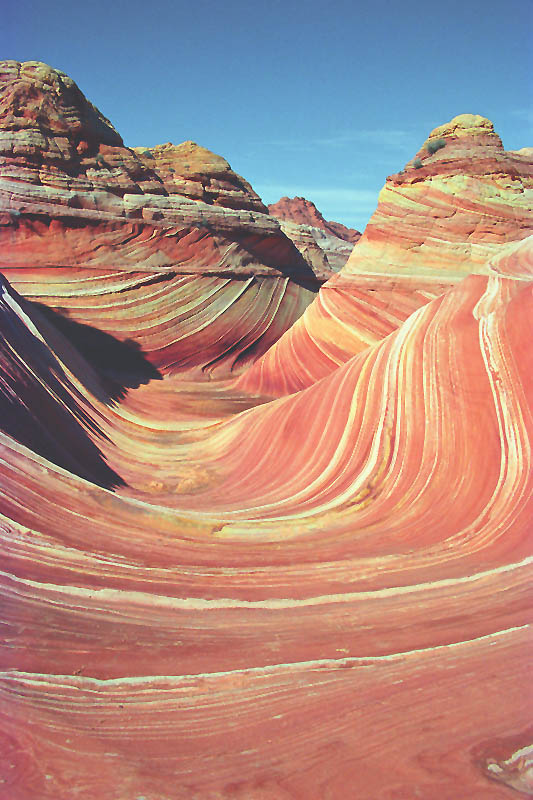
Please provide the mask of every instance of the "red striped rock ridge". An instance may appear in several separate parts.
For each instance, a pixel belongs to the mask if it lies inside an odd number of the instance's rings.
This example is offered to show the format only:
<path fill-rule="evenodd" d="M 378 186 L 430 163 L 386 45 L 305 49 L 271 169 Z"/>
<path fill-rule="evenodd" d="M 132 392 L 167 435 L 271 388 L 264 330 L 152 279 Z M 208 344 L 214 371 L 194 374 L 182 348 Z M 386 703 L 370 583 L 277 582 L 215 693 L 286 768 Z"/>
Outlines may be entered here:
<path fill-rule="evenodd" d="M 376 343 L 395 330 L 418 308 L 471 273 L 486 274 L 488 260 L 510 243 L 530 235 L 533 204 L 533 161 L 530 150 L 506 152 L 490 121 L 477 115 L 463 114 L 433 131 L 412 160 L 398 173 L 389 177 L 378 199 L 377 208 L 344 268 L 321 288 L 319 295 L 297 322 L 238 384 L 248 390 L 276 395 L 301 389 L 335 369 L 353 355 Z"/>
<path fill-rule="evenodd" d="M 0 681 L 0 795 L 11 800 L 70 800 L 73 796 L 111 800 L 328 800 L 425 797 L 500 800 L 531 794 L 531 710 L 527 693 L 531 639 L 531 520 L 533 516 L 533 352 L 529 342 L 533 312 L 533 238 L 527 236 L 528 160 L 523 154 L 504 154 L 487 122 L 463 117 L 429 139 L 447 143 L 388 181 L 370 228 L 356 246 L 347 268 L 327 284 L 299 321 L 305 264 L 297 260 L 291 277 L 282 256 L 299 259 L 273 219 L 253 208 L 233 208 L 236 190 L 250 206 L 259 201 L 218 161 L 203 173 L 196 167 L 212 157 L 189 144 L 126 155 L 112 130 L 60 73 L 9 63 L 3 68 L 25 84 L 3 113 L 30 123 L 8 129 L 2 248 L 8 279 L 0 285 L 0 516 L 3 642 Z M 81 164 L 46 122 L 59 96 L 76 128 L 112 169 Z M 239 382 L 262 380 L 277 400 L 251 394 L 229 380 L 208 380 L 196 367 L 214 361 L 226 370 L 247 344 L 250 363 Z M 130 220 L 119 184 L 134 178 L 122 164 L 128 158 L 140 184 Z M 188 160 L 178 195 L 167 189 L 185 150 Z M 261 324 L 277 343 L 258 359 Z M 28 153 L 28 131 L 47 140 Z"/>

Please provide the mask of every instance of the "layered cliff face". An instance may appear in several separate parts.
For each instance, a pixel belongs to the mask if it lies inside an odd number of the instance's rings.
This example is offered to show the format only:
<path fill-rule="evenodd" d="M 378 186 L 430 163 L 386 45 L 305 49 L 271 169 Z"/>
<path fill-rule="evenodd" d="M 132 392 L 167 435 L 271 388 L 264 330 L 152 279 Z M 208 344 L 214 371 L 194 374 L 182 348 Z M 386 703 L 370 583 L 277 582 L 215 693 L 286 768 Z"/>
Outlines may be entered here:
<path fill-rule="evenodd" d="M 351 253 L 354 243 L 361 237 L 360 233 L 339 223 L 326 221 L 313 203 L 302 197 L 289 198 L 284 197 L 276 203 L 268 206 L 270 214 L 280 220 L 282 229 L 293 242 L 316 274 L 326 279 L 330 277 L 332 272 L 338 272 L 346 263 Z"/>
<path fill-rule="evenodd" d="M 307 390 L 220 420 L 194 425 L 173 413 L 181 395 L 161 391 L 158 405 L 110 402 L 100 381 L 53 331 L 8 285 L 4 285 L 2 318 L 11 328 L 9 359 L 25 364 L 12 387 L 28 386 L 26 414 L 39 417 L 37 384 L 61 410 L 77 398 L 76 422 L 122 480 L 111 490 L 77 477 L 71 465 L 55 465 L 29 442 L 1 433 L 2 574 L 3 620 L 7 642 L 0 681 L 3 776 L 11 800 L 70 800 L 73 793 L 115 798 L 130 796 L 192 798 L 344 799 L 347 783 L 363 798 L 409 796 L 452 797 L 458 788 L 473 800 L 495 800 L 530 790 L 531 730 L 526 694 L 531 570 L 533 366 L 531 344 L 533 245 L 529 239 L 488 264 L 488 275 L 472 275 L 413 314 L 392 336 L 350 360 Z M 383 770 L 383 760 L 403 765 L 401 770 Z M 87 453 L 76 444 L 76 454 L 89 469 Z M 52 418 L 53 431 L 66 431 Z"/>
<path fill-rule="evenodd" d="M 435 129 L 415 156 L 400 173 L 389 177 L 379 197 L 377 208 L 341 273 L 329 280 L 303 316 L 269 353 L 256 364 L 239 385 L 247 390 L 280 395 L 306 387 L 393 331 L 415 310 L 470 273 L 485 274 L 487 261 L 508 243 L 525 237 L 532 231 L 533 189 L 533 161 L 530 150 L 506 152 L 490 121 L 477 115 L 460 115 L 447 124 Z"/>
<path fill-rule="evenodd" d="M 191 143 L 130 150 L 66 77 L 37 64 L 4 64 L 6 93 L 1 244 L 6 275 L 0 285 L 0 522 L 3 644 L 0 673 L 0 795 L 11 800 L 126 800 L 345 800 L 348 791 L 359 800 L 423 797 L 495 800 L 530 794 L 533 736 L 528 698 L 530 623 L 533 410 L 533 237 L 527 237 L 528 153 L 504 154 L 487 122 L 463 117 L 434 133 L 417 161 L 389 180 L 375 216 L 344 271 L 329 281 L 305 314 L 240 380 L 204 380 L 212 362 L 224 373 L 256 357 L 306 303 L 307 266 L 251 189 L 222 159 Z M 463 167 L 471 196 L 459 194 L 459 154 L 471 152 Z M 419 226 L 427 260 L 409 247 Z M 254 380 L 283 397 L 257 396 Z M 497 218 L 497 242 L 482 232 Z M 410 197 L 420 220 L 409 221 Z M 95 165 L 104 152 L 106 178 Z M 67 120 L 61 128 L 58 103 Z"/>
<path fill-rule="evenodd" d="M 69 77 L 38 62 L 1 62 L 0 139 L 1 268 L 23 295 L 42 301 L 79 323 L 94 325 L 119 338 L 135 340 L 157 367 L 170 371 L 199 368 L 225 374 L 263 353 L 299 317 L 319 286 L 315 275 L 247 182 L 234 173 L 224 159 L 191 142 L 148 149 L 125 147 L 117 131 L 87 100 Z M 153 313 L 156 304 L 177 310 L 161 319 Z"/>
<path fill-rule="evenodd" d="M 347 274 L 384 274 L 402 277 L 457 280 L 472 272 L 485 273 L 487 260 L 501 245 L 529 235 L 531 228 L 533 173 L 533 162 L 530 155 L 506 151 L 490 120 L 477 115 L 464 114 L 433 130 L 412 161 L 399 173 L 390 177 L 379 197 L 378 206 L 368 225 L 358 251 L 353 254 L 346 269 Z"/>

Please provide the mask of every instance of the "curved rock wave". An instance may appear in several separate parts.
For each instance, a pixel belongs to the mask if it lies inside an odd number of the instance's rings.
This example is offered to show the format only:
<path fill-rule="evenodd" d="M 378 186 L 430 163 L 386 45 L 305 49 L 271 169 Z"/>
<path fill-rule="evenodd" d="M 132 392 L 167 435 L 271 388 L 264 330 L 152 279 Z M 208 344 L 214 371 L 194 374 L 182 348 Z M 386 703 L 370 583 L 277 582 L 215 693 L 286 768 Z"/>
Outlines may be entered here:
<path fill-rule="evenodd" d="M 489 275 L 474 275 L 410 316 L 401 328 L 306 390 L 222 419 L 175 419 L 154 403 L 165 389 L 165 379 L 131 390 L 119 406 L 85 387 L 84 407 L 100 417 L 102 453 L 126 483 L 113 492 L 84 481 L 3 435 L 1 461 L 4 619 L 8 642 L 0 690 L 11 797 L 68 797 L 73 784 L 81 791 L 113 795 L 117 780 L 132 791 L 163 796 L 171 781 L 177 797 L 240 797 L 261 790 L 266 797 L 308 798 L 307 780 L 322 781 L 317 797 L 343 797 L 339 774 L 354 782 L 358 797 L 394 797 L 418 787 L 430 794 L 450 795 L 460 784 L 472 798 L 502 797 L 501 792 L 527 788 L 526 760 L 516 755 L 528 746 L 528 709 L 524 699 L 531 571 L 533 363 L 527 337 L 533 312 L 531 243 L 526 240 L 491 264 Z M 408 765 L 399 773 L 378 771 L 375 750 Z M 74 765 L 64 752 L 84 752 L 83 766 Z"/>
<path fill-rule="evenodd" d="M 471 273 L 486 274 L 486 263 L 508 244 L 531 235 L 533 207 L 533 162 L 529 151 L 506 152 L 490 121 L 477 115 L 463 114 L 433 131 L 415 157 L 400 173 L 389 177 L 380 195 L 377 208 L 342 271 L 328 280 L 315 300 L 296 323 L 264 357 L 239 379 L 238 386 L 247 391 L 278 396 L 305 388 L 399 327 L 411 313 Z"/>
<path fill-rule="evenodd" d="M 530 340 L 533 311 L 533 238 L 525 238 L 520 206 L 501 242 L 456 258 L 429 275 L 418 260 L 409 275 L 408 259 L 387 279 L 376 266 L 337 277 L 291 328 L 307 299 L 297 264 L 291 278 L 266 241 L 291 249 L 269 217 L 253 209 L 218 208 L 210 193 L 220 179 L 229 198 L 236 184 L 219 161 L 216 178 L 203 180 L 190 165 L 187 192 L 202 191 L 204 200 L 182 199 L 179 206 L 213 207 L 218 228 L 198 223 L 171 235 L 169 219 L 178 206 L 164 194 L 164 220 L 130 219 L 110 211 L 57 204 L 57 213 L 10 207 L 2 231 L 6 272 L 0 295 L 0 509 L 2 628 L 0 687 L 0 796 L 14 800 L 70 800 L 74 797 L 113 800 L 329 800 L 422 797 L 498 800 L 531 794 L 531 715 L 527 690 L 531 639 L 533 357 Z M 7 72 L 40 89 L 27 102 L 25 130 L 56 136 L 57 97 L 86 141 L 122 148 L 106 120 L 94 116 L 62 74 L 8 62 Z M 494 135 L 484 121 L 469 117 L 436 132 L 429 142 L 479 135 L 488 148 Z M 178 155 L 164 146 L 153 155 L 131 153 L 138 163 L 157 161 L 168 176 Z M 420 162 L 443 160 L 449 144 L 420 154 Z M 245 260 L 261 251 L 261 274 Z M 239 383 L 230 374 L 251 362 Z"/>

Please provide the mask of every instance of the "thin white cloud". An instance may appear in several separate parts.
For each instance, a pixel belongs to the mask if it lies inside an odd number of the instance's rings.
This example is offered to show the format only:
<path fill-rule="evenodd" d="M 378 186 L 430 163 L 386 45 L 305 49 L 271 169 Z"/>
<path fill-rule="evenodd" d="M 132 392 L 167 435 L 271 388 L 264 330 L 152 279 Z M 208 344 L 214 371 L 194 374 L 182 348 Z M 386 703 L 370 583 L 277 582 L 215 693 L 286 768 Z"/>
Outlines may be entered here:
<path fill-rule="evenodd" d="M 350 204 L 359 207 L 366 207 L 369 202 L 377 203 L 377 193 L 370 190 L 362 190 L 333 187 L 326 188 L 301 185 L 275 184 L 257 184 L 254 189 L 265 199 L 272 197 L 278 199 L 282 196 L 302 196 L 315 202 L 319 201 L 344 205 Z"/>
<path fill-rule="evenodd" d="M 340 133 L 330 137 L 315 139 L 318 144 L 330 147 L 339 147 L 356 143 L 366 143 L 397 148 L 404 148 L 409 145 L 410 133 L 404 130 L 382 129 L 370 129 L 368 130 L 348 131 Z"/>
<path fill-rule="evenodd" d="M 339 148 L 364 144 L 375 145 L 402 150 L 412 148 L 412 138 L 413 134 L 406 130 L 400 129 L 384 129 L 364 129 L 345 131 L 340 131 L 329 136 L 298 140 L 294 139 L 279 139 L 264 141 L 264 145 L 302 152 L 308 152 L 322 148 Z"/>

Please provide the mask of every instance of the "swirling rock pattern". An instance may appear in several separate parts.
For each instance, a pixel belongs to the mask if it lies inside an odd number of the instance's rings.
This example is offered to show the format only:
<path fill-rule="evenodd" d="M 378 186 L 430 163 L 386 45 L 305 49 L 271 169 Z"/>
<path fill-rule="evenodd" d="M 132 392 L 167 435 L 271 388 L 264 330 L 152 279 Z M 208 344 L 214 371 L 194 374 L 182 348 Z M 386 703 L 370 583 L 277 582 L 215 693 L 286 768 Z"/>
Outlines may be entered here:
<path fill-rule="evenodd" d="M 205 375 L 156 358 L 164 332 L 177 315 L 189 320 L 191 300 L 203 285 L 183 287 L 181 281 L 214 281 L 191 248 L 191 270 L 161 279 L 161 271 L 133 267 L 144 246 L 124 236 L 124 220 L 99 221 L 92 249 L 86 220 L 65 230 L 61 205 L 44 232 L 44 218 L 21 211 L 25 233 L 10 238 L 8 278 L 0 286 L 0 411 L 0 504 L 2 632 L 0 687 L 0 799 L 5 800 L 318 800 L 423 798 L 499 800 L 531 794 L 531 699 L 528 691 L 530 634 L 533 399 L 533 241 L 519 225 L 515 243 L 491 248 L 486 263 L 461 261 L 464 277 L 427 283 L 425 302 L 416 303 L 409 293 L 399 321 L 364 349 L 346 355 L 303 388 L 272 400 L 246 392 L 231 379 L 205 381 Z M 211 307 L 206 305 L 203 365 L 227 351 Z M 177 153 L 164 146 L 161 155 L 131 157 L 173 163 Z M 193 171 L 197 191 L 211 192 L 212 178 Z M 54 268 L 52 256 L 62 251 L 77 261 Z M 113 252 L 127 270 L 97 263 Z M 243 299 L 242 314 L 253 320 L 258 307 Z M 56 312 L 63 301 L 72 310 L 69 318 Z M 310 365 L 314 351 L 302 349 L 303 364 Z M 283 339 L 270 350 L 281 359 Z M 286 276 L 296 295 L 303 287 Z M 135 318 L 151 323 L 134 330 Z M 158 346 L 149 347 L 150 326 Z M 169 283 L 174 299 L 160 290 Z M 148 238 L 162 230 L 153 223 Z"/>
<path fill-rule="evenodd" d="M 533 208 L 533 160 L 530 149 L 506 153 L 490 121 L 477 115 L 460 115 L 449 123 L 434 130 L 411 162 L 399 173 L 388 178 L 379 198 L 377 209 L 343 269 L 323 286 L 318 296 L 302 317 L 239 383 L 241 388 L 277 396 L 302 389 L 326 375 L 355 354 L 374 344 L 396 329 L 418 308 L 470 273 L 485 273 L 487 261 L 508 243 L 528 236 L 532 232 L 531 219 Z"/>
<path fill-rule="evenodd" d="M 1 268 L 14 287 L 28 298 L 43 302 L 81 324 L 95 325 L 114 336 L 135 341 L 159 369 L 235 372 L 266 350 L 301 314 L 318 289 L 319 280 L 246 181 L 234 173 L 225 160 L 191 142 L 135 150 L 125 147 L 115 129 L 85 98 L 69 76 L 37 62 L 2 62 L 0 66 L 0 218 Z M 164 319 L 157 311 L 163 303 L 168 310 Z M 180 308 L 174 316 L 168 309 Z"/>

